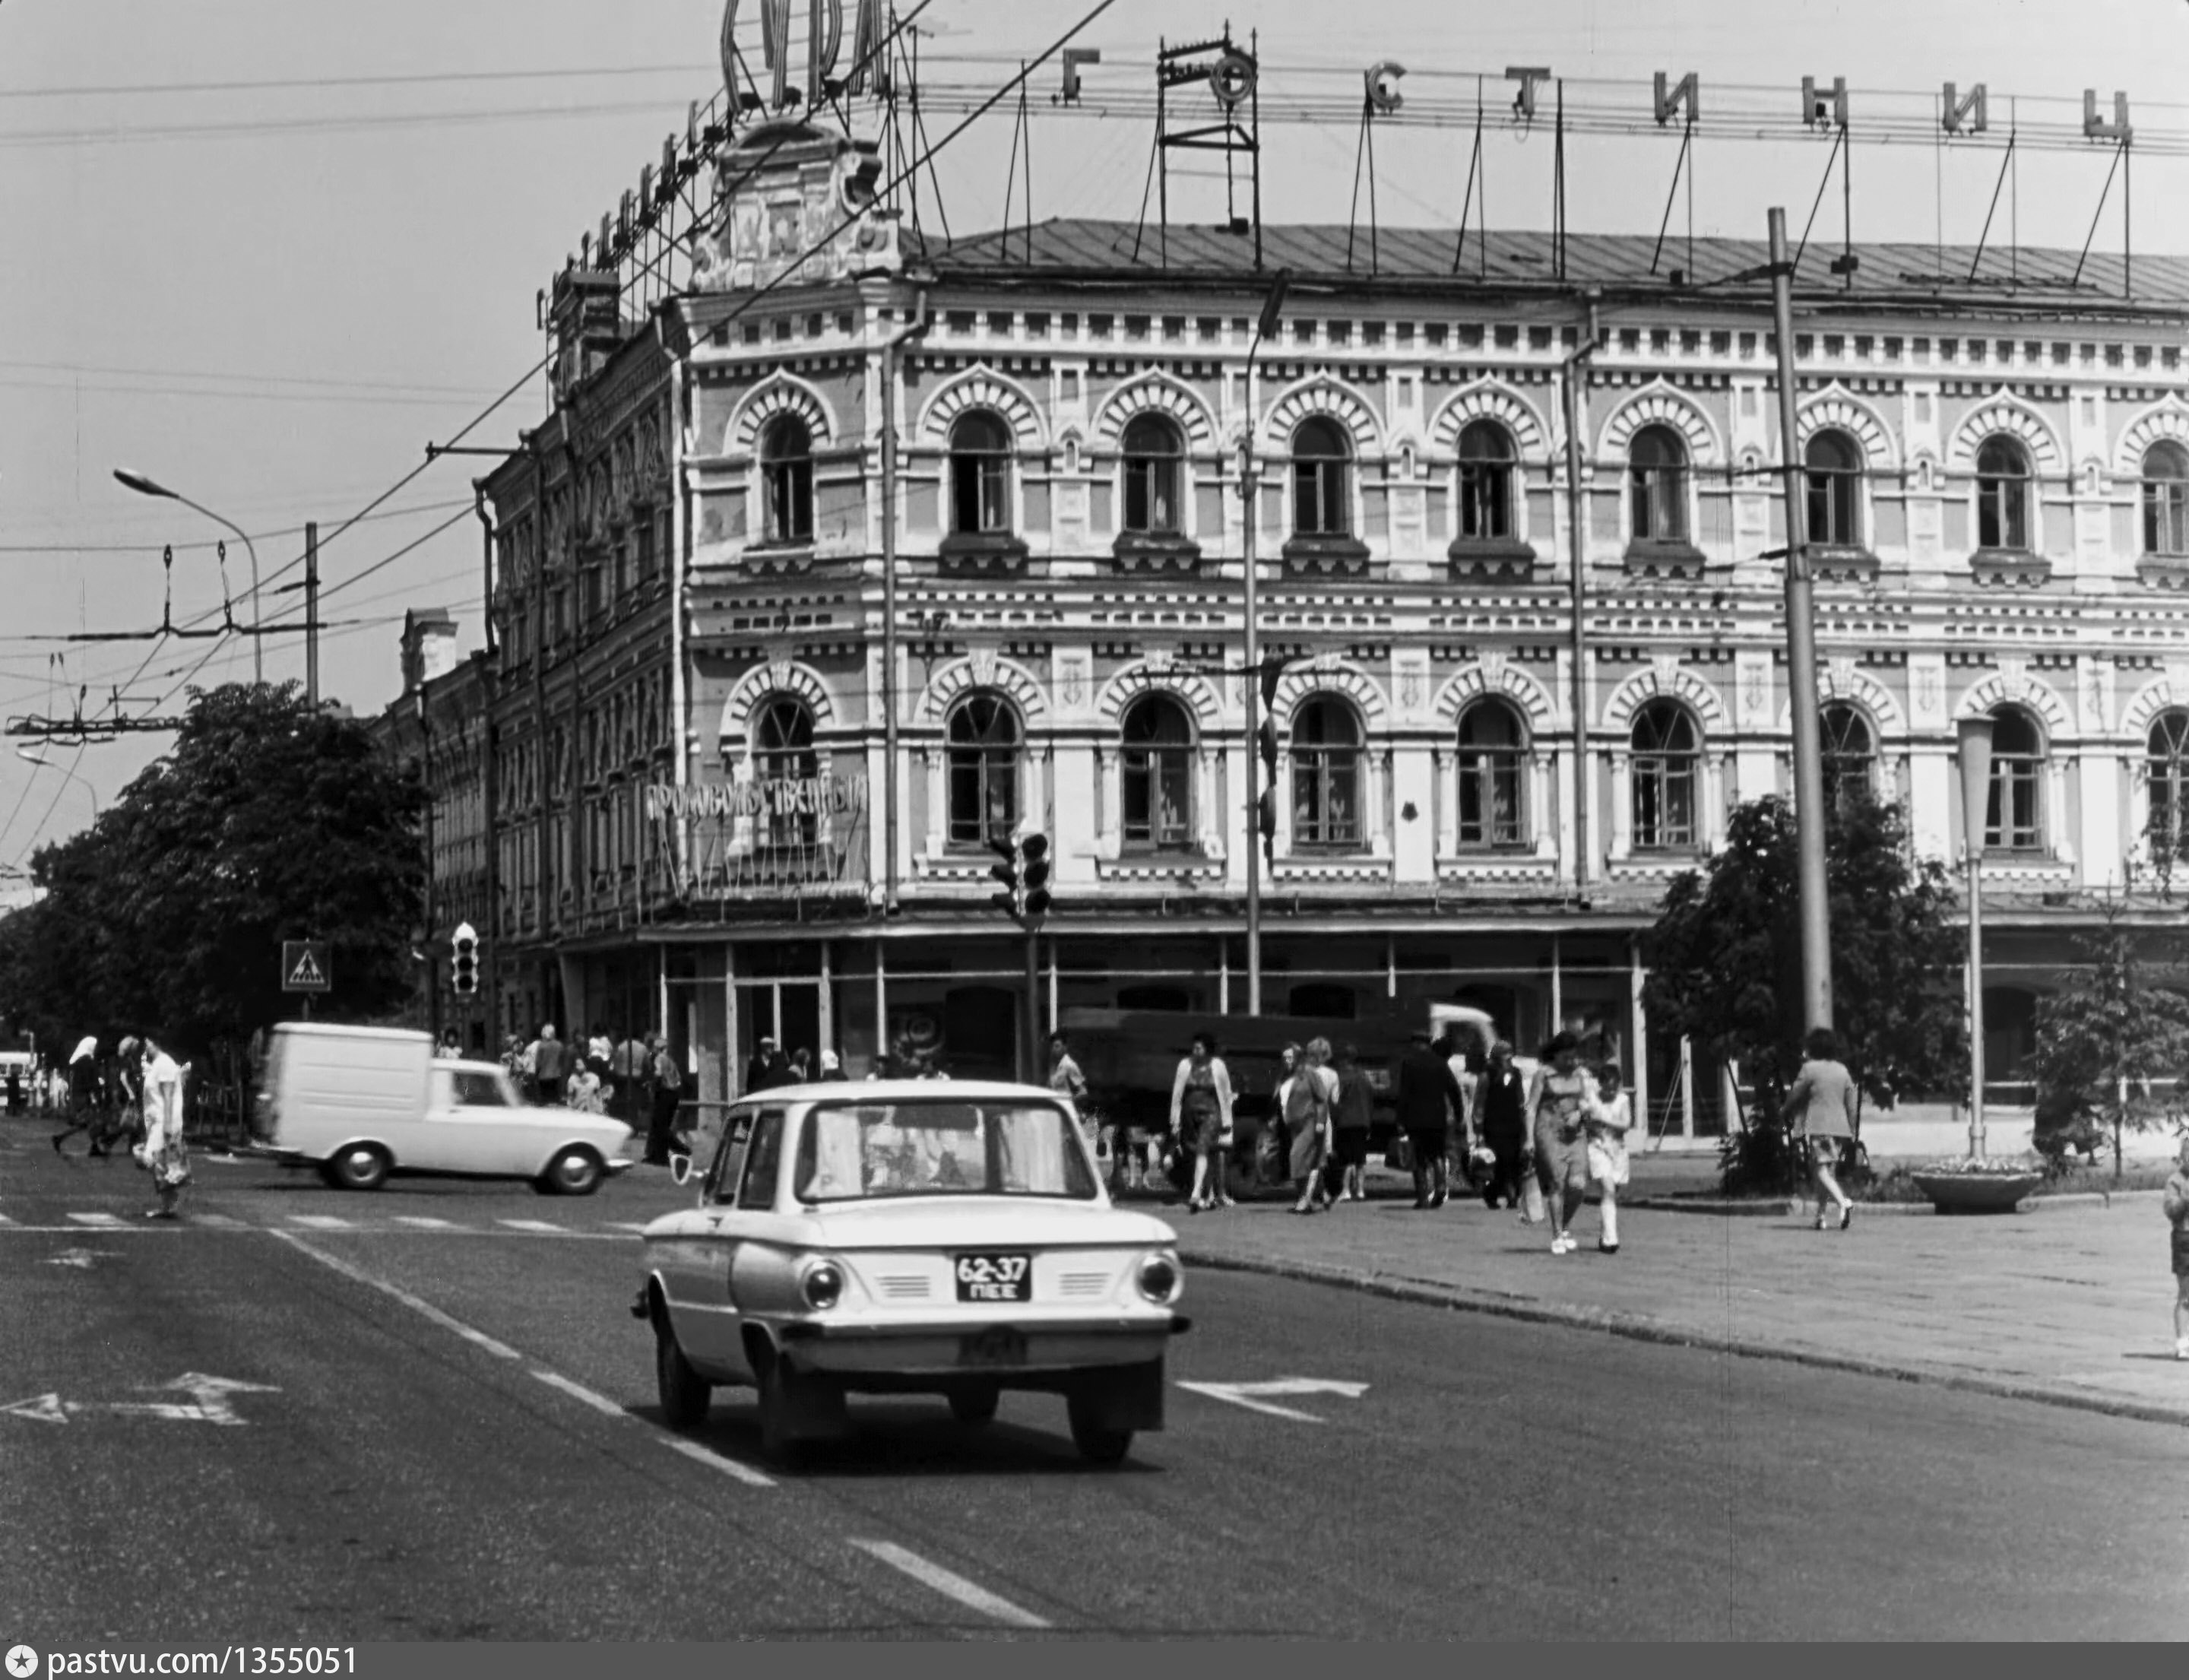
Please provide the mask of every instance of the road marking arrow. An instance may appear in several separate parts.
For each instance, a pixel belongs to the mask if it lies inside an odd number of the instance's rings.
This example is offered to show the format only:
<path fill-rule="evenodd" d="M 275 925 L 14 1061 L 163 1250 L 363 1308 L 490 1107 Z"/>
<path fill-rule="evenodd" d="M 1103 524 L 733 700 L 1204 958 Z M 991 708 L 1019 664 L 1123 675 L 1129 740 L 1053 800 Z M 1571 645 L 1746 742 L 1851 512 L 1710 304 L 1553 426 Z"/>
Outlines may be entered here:
<path fill-rule="evenodd" d="M 65 1423 L 72 1417 L 93 1413 L 157 1418 L 165 1421 L 189 1421 L 240 1428 L 247 1421 L 235 1411 L 227 1397 L 241 1393 L 277 1393 L 278 1388 L 192 1372 L 156 1388 L 162 1391 L 179 1391 L 191 1395 L 191 1403 L 162 1401 L 144 1402 L 69 1402 L 51 1393 L 0 1408 L 0 1413 L 51 1423 Z"/>
<path fill-rule="evenodd" d="M 1178 1387 L 1269 1415 L 1316 1424 L 1327 1421 L 1317 1416 L 1291 1407 L 1272 1404 L 1267 1397 L 1329 1394 L 1355 1400 L 1366 1392 L 1368 1383 L 1340 1380 L 1291 1377 L 1258 1382 L 1230 1383 L 1179 1382 Z"/>
<path fill-rule="evenodd" d="M 96 1259 L 115 1257 L 112 1251 L 94 1251 L 79 1248 L 72 1248 L 47 1259 L 44 1264 L 88 1270 L 92 1268 Z"/>

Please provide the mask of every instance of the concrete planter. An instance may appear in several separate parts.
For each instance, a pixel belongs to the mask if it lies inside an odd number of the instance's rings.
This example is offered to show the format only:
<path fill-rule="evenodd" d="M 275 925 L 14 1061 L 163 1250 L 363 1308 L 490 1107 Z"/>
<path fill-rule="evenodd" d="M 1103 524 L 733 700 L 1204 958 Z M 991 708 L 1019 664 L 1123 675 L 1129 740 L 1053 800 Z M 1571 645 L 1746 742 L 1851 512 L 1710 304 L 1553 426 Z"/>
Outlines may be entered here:
<path fill-rule="evenodd" d="M 2013 1174 L 1913 1174 L 1915 1183 L 1930 1198 L 1937 1212 L 1943 1214 L 2011 1213 L 2042 1181 L 2040 1173 Z"/>

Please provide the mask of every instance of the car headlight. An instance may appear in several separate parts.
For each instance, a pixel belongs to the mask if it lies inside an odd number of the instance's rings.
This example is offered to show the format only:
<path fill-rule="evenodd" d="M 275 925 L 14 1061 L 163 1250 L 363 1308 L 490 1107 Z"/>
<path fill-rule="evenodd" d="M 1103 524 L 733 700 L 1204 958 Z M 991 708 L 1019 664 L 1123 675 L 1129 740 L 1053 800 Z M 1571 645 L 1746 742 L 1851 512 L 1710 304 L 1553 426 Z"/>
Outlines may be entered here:
<path fill-rule="evenodd" d="M 845 1283 L 843 1270 L 833 1261 L 819 1260 L 809 1263 L 801 1274 L 800 1286 L 801 1298 L 810 1309 L 824 1311 L 836 1305 L 842 1297 Z"/>
<path fill-rule="evenodd" d="M 1152 1303 L 1166 1305 L 1177 1298 L 1182 1286 L 1182 1274 L 1177 1258 L 1166 1252 L 1157 1252 L 1143 1258 L 1137 1273 L 1137 1285 L 1143 1296 Z"/>

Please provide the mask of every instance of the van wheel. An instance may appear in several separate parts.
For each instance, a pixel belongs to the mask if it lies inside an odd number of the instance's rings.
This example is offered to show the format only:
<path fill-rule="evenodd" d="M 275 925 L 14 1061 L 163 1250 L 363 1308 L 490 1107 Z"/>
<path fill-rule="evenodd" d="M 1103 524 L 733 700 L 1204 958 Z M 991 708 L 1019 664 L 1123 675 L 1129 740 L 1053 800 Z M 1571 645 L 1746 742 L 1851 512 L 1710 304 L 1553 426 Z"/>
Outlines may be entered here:
<path fill-rule="evenodd" d="M 605 1175 L 600 1159 L 591 1151 L 580 1146 L 572 1146 L 557 1154 L 542 1175 L 542 1185 L 547 1193 L 568 1196 L 586 1196 L 597 1191 Z"/>
<path fill-rule="evenodd" d="M 339 1188 L 354 1191 L 373 1191 L 382 1186 L 388 1176 L 392 1164 L 386 1152 L 376 1145 L 363 1144 L 350 1145 L 328 1161 L 324 1169 L 329 1182 Z"/>
<path fill-rule="evenodd" d="M 699 1377 L 682 1354 L 664 1309 L 657 1308 L 656 1328 L 656 1366 L 658 1398 L 666 1423 L 674 1429 L 683 1430 L 695 1428 L 704 1422 L 711 1403 L 712 1386 Z"/>

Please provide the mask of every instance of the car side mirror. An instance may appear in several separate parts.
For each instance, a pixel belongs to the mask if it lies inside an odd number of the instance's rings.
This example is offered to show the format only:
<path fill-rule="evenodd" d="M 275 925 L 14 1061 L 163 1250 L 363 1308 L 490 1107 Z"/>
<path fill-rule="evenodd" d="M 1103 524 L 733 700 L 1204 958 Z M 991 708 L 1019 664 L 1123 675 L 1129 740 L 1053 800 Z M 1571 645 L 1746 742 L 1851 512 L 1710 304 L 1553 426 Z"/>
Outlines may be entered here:
<path fill-rule="evenodd" d="M 672 1155 L 670 1164 L 672 1181 L 680 1187 L 687 1184 L 693 1174 L 693 1161 L 691 1156 L 684 1154 Z"/>

